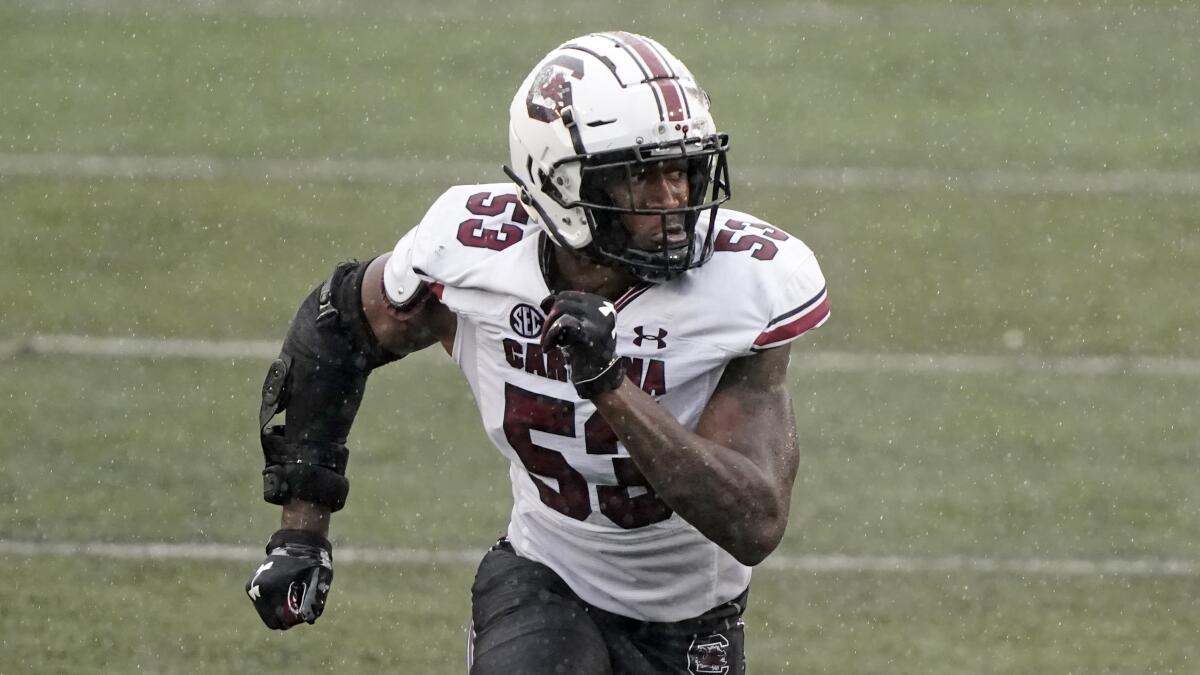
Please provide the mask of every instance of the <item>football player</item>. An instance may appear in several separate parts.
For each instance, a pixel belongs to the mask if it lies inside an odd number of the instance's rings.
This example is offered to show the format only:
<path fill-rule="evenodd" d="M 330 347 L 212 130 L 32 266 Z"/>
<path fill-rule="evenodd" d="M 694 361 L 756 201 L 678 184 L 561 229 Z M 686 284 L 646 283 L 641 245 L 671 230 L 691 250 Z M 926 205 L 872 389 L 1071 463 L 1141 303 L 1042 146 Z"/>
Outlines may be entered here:
<path fill-rule="evenodd" d="M 713 122 L 708 98 L 685 66 L 656 41 L 621 31 L 580 36 L 551 51 L 524 79 L 510 106 L 508 182 L 452 187 L 391 252 L 364 263 L 344 263 L 302 303 L 265 384 L 261 411 L 265 499 L 283 506 L 282 524 L 245 589 L 268 627 L 283 629 L 320 616 L 333 576 L 328 520 L 347 500 L 346 440 L 371 370 L 437 343 L 459 364 L 470 386 L 489 437 L 510 463 L 513 504 L 508 533 L 483 556 L 472 589 L 471 673 L 679 674 L 744 672 L 743 623 L 752 568 L 777 548 L 785 529 L 798 458 L 796 425 L 786 382 L 790 343 L 829 315 L 824 279 L 813 254 L 801 241 L 753 216 L 722 208 L 730 195 L 727 136 Z M 286 425 L 270 426 L 271 417 L 286 408 Z"/>

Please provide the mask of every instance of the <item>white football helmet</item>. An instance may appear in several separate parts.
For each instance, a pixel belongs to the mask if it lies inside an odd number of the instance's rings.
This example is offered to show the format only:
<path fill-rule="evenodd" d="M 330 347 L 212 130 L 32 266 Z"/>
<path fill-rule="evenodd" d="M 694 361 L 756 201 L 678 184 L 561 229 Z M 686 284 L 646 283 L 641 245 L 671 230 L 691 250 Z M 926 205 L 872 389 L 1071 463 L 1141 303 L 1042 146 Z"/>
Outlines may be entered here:
<path fill-rule="evenodd" d="M 728 135 L 718 133 L 709 111 L 709 99 L 684 64 L 654 40 L 626 32 L 608 32 L 583 36 L 562 44 L 541 60 L 517 90 L 510 108 L 510 164 L 504 170 L 518 186 L 533 217 L 557 244 L 578 250 L 593 259 L 626 269 L 639 279 L 653 282 L 666 281 L 706 261 L 712 253 L 716 209 L 731 197 L 726 158 Z M 607 180 L 631 180 L 639 166 L 677 157 L 687 160 L 689 196 L 687 207 L 666 209 L 618 208 L 602 185 Z M 658 215 L 664 227 L 663 247 L 650 250 L 634 248 L 620 219 L 620 213 Z M 667 217 L 683 213 L 688 243 L 667 245 Z M 707 216 L 697 233 L 697 225 L 707 210 Z"/>

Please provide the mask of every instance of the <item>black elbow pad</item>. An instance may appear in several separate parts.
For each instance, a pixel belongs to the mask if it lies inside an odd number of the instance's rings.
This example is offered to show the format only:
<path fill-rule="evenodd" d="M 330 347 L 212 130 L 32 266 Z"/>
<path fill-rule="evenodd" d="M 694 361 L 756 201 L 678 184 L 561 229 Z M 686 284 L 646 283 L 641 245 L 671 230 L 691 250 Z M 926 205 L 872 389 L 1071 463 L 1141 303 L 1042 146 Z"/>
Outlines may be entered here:
<path fill-rule="evenodd" d="M 284 505 L 295 498 L 323 505 L 335 512 L 344 507 L 349 489 L 349 480 L 344 476 L 349 449 L 343 444 L 310 442 L 287 443 L 284 424 L 268 428 L 262 435 L 264 459 L 263 480 L 263 499 L 271 504 Z"/>
<path fill-rule="evenodd" d="M 348 456 L 346 440 L 365 391 L 367 377 L 373 369 L 399 358 L 380 347 L 361 308 L 361 285 L 368 263 L 351 262 L 338 265 L 330 279 L 311 292 L 297 310 L 278 358 L 272 363 L 263 386 L 259 423 L 264 460 L 263 481 L 264 500 L 283 505 L 296 498 L 317 503 L 336 511 L 343 507 L 350 487 L 345 475 Z M 285 425 L 268 426 L 272 416 L 286 409 Z"/>

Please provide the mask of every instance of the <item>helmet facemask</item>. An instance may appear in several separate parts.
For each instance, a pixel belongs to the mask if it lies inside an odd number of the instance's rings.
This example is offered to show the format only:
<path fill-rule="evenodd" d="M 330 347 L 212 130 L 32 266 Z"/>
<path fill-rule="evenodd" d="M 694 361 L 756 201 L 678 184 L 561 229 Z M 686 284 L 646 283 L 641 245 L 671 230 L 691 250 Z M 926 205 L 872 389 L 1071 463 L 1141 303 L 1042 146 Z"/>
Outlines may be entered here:
<path fill-rule="evenodd" d="M 542 189 L 564 208 L 581 210 L 585 214 L 591 234 L 591 242 L 581 252 L 594 260 L 624 269 L 641 281 L 655 283 L 668 281 L 711 258 L 717 208 L 731 197 L 726 157 L 728 136 L 720 134 L 701 138 L 690 138 L 656 144 L 645 144 L 619 150 L 567 157 L 557 162 L 543 179 Z M 637 204 L 619 207 L 611 196 L 612 185 L 622 185 L 632 196 L 634 176 L 649 165 L 672 160 L 686 161 L 688 192 L 687 205 L 670 208 L 647 208 Z M 660 246 L 649 249 L 636 247 L 621 216 L 658 216 L 661 230 Z M 566 201 L 554 186 L 556 174 L 571 165 L 577 165 L 580 177 L 579 200 Z M 681 224 L 685 235 L 683 240 L 672 243 L 668 235 L 671 228 Z"/>

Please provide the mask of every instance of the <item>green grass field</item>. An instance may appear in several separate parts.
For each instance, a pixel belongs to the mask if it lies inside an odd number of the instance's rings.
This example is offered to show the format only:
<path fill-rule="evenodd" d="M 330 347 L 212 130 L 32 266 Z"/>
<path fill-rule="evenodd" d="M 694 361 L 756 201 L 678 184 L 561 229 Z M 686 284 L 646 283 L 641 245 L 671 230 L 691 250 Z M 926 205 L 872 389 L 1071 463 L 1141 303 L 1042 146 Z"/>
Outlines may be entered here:
<path fill-rule="evenodd" d="M 916 561 L 915 569 L 817 571 L 780 565 L 757 572 L 747 615 L 751 672 L 857 674 L 1200 673 L 1200 377 L 1195 377 L 1200 313 L 1200 79 L 1200 10 L 1179 2 L 667 2 L 650 4 L 473 0 L 437 8 L 375 0 L 184 0 L 17 0 L 0 6 L 0 342 L 47 334 L 222 339 L 281 339 L 296 303 L 338 260 L 386 251 L 451 180 L 501 180 L 508 98 L 543 52 L 578 33 L 622 27 L 657 37 L 687 62 L 713 96 L 715 117 L 733 135 L 734 206 L 776 222 L 815 248 L 829 281 L 834 317 L 796 351 L 981 356 L 1147 356 L 1178 360 L 1180 372 L 1127 375 L 1009 372 L 837 372 L 798 368 L 790 375 L 805 455 L 779 560 L 838 555 Z M 462 672 L 472 564 L 450 559 L 485 547 L 503 531 L 511 501 L 503 461 L 484 439 L 465 383 L 443 355 L 423 354 L 375 374 L 352 439 L 352 499 L 333 525 L 336 546 L 440 553 L 438 563 L 339 562 L 329 609 L 317 625 L 277 634 L 263 628 L 240 589 L 278 516 L 259 496 L 256 413 L 265 360 L 115 357 L 16 353 L 0 357 L 0 423 L 8 431 L 0 487 L 0 542 L 232 544 L 245 548 L 245 560 L 73 557 L 0 548 L 0 566 L 8 575 L 0 624 L 0 674 L 55 673 Z M 402 160 L 422 169 L 386 180 L 291 180 L 238 175 L 196 180 L 21 168 L 52 157 L 242 160 Z M 960 177 L 989 172 L 1028 177 L 1140 175 L 1138 188 L 979 189 Z M 946 184 L 817 187 L 790 177 L 845 169 L 945 176 Z M 1176 573 L 1081 573 L 1068 562 L 1177 562 Z M 1041 571 L 922 568 L 920 562 L 954 559 L 1045 562 Z M 495 168 L 464 176 L 463 164 Z"/>

